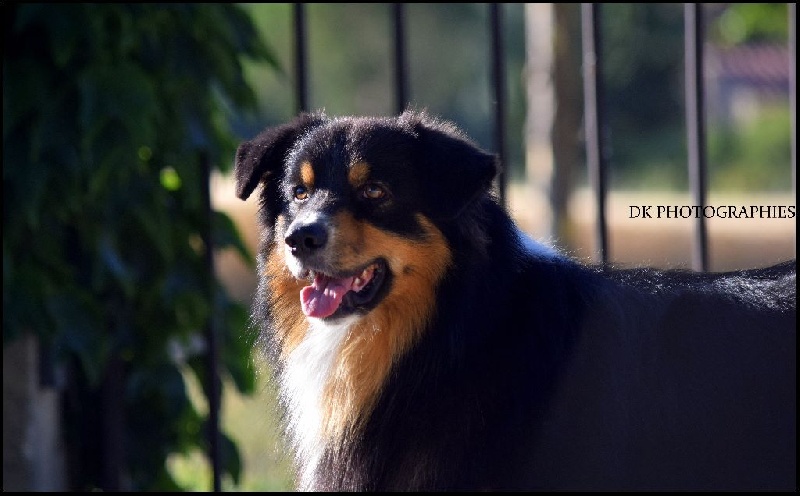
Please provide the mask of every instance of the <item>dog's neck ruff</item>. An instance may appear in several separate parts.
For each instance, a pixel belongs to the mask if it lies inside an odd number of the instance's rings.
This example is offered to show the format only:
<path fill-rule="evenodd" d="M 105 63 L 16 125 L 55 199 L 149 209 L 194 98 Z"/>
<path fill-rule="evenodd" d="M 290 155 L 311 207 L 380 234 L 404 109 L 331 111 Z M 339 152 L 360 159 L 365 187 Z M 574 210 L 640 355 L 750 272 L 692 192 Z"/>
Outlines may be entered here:
<path fill-rule="evenodd" d="M 327 415 L 323 402 L 326 386 L 328 385 L 337 356 L 352 326 L 359 317 L 351 316 L 333 324 L 315 318 L 309 319 L 309 326 L 305 337 L 286 359 L 280 385 L 288 408 L 288 433 L 298 455 L 298 460 L 302 460 L 298 482 L 301 488 L 309 489 L 314 479 L 314 474 L 325 450 L 328 437 L 324 431 Z"/>

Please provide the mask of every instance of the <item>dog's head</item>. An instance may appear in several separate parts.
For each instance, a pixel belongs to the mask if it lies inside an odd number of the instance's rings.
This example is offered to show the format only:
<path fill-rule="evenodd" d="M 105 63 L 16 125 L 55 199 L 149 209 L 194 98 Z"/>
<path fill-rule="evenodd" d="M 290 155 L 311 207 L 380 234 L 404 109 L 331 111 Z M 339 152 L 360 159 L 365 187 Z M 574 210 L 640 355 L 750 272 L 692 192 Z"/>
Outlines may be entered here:
<path fill-rule="evenodd" d="M 438 226 L 455 221 L 463 209 L 489 188 L 497 170 L 495 157 L 480 150 L 450 124 L 439 122 L 419 113 L 407 112 L 395 118 L 352 117 L 328 118 L 321 114 L 302 114 L 287 124 L 269 129 L 238 147 L 235 168 L 238 197 L 246 200 L 261 183 L 261 221 L 268 232 L 262 250 L 267 258 L 277 258 L 301 286 L 299 302 L 305 316 L 332 320 L 353 314 L 365 314 L 395 294 L 399 297 L 437 282 L 449 261 L 449 248 Z"/>
<path fill-rule="evenodd" d="M 287 124 L 270 128 L 237 149 L 235 173 L 239 198 L 247 199 L 260 184 L 260 219 L 262 235 L 259 251 L 259 287 L 253 315 L 264 327 L 267 349 L 278 357 L 282 394 L 289 407 L 289 431 L 301 452 L 314 451 L 318 438 L 337 439 L 356 428 L 366 418 L 394 362 L 414 345 L 436 313 L 437 290 L 449 269 L 455 265 L 453 232 L 461 233 L 480 197 L 487 194 L 496 171 L 496 159 L 469 142 L 452 126 L 411 111 L 394 118 L 349 117 L 328 118 L 321 114 L 302 114 Z"/>

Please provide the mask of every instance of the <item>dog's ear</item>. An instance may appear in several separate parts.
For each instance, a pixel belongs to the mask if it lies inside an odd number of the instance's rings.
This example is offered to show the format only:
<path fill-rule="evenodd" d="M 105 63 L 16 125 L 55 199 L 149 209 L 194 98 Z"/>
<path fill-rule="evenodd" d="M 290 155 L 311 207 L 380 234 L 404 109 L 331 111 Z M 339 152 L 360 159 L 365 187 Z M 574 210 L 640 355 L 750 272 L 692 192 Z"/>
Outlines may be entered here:
<path fill-rule="evenodd" d="M 421 147 L 418 157 L 422 166 L 423 189 L 431 212 L 446 220 L 457 217 L 463 209 L 479 196 L 490 189 L 494 178 L 498 172 L 499 164 L 496 156 L 481 149 L 451 123 L 433 120 L 424 114 L 405 112 L 399 118 L 402 123 L 411 124 Z"/>
<path fill-rule="evenodd" d="M 243 142 L 237 149 L 235 160 L 236 196 L 245 201 L 261 182 L 279 176 L 287 153 L 297 140 L 301 136 L 308 130 L 318 125 L 324 121 L 324 116 L 317 114 L 302 113 L 290 122 L 279 126 L 268 128 L 251 140 Z"/>

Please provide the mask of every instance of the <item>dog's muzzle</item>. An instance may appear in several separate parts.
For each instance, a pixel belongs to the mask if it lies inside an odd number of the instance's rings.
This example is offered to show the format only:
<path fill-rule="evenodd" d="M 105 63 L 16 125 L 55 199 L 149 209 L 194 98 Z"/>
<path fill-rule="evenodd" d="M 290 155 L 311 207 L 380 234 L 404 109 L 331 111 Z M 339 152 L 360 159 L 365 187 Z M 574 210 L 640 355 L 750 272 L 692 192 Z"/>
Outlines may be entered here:
<path fill-rule="evenodd" d="M 285 247 L 290 256 L 286 260 L 287 266 L 296 278 L 309 280 L 308 285 L 302 289 L 299 296 L 301 307 L 306 316 L 320 318 L 343 316 L 358 312 L 365 312 L 377 305 L 387 292 L 392 278 L 386 260 L 382 258 L 369 259 L 357 265 L 344 267 L 340 266 L 331 252 L 334 244 L 332 227 L 326 224 L 326 217 L 320 216 L 311 219 L 307 218 L 290 224 L 284 237 Z"/>

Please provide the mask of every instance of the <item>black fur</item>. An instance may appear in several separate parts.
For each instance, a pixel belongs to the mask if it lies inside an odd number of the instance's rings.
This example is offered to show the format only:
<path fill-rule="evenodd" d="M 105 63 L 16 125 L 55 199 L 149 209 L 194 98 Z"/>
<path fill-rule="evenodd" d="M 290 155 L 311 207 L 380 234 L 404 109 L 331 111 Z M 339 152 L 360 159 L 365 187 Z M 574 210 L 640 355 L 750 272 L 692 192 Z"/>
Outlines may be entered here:
<path fill-rule="evenodd" d="M 426 214 L 445 235 L 454 261 L 437 291 L 436 312 L 418 344 L 398 359 L 361 434 L 328 448 L 315 478 L 316 489 L 335 490 L 796 490 L 796 262 L 761 269 L 723 273 L 703 273 L 587 266 L 562 256 L 533 255 L 522 246 L 514 223 L 488 190 L 495 170 L 494 160 L 445 125 L 428 122 L 424 116 L 408 113 L 396 119 L 347 120 L 348 125 L 362 126 L 349 152 L 370 155 L 370 163 L 390 165 L 420 203 L 402 207 Z M 288 154 L 307 151 L 319 159 L 334 150 L 338 124 L 307 115 L 290 126 L 266 133 L 266 144 L 254 140 L 237 154 L 237 192 L 243 199 L 264 179 L 262 223 L 268 231 L 278 212 L 289 207 L 264 173 L 278 173 Z M 268 160 L 253 158 L 248 151 L 259 145 L 269 149 Z M 270 309 L 257 306 L 268 328 Z M 386 229 L 403 225 L 397 213 Z M 332 157 L 331 168 L 341 164 Z"/>

